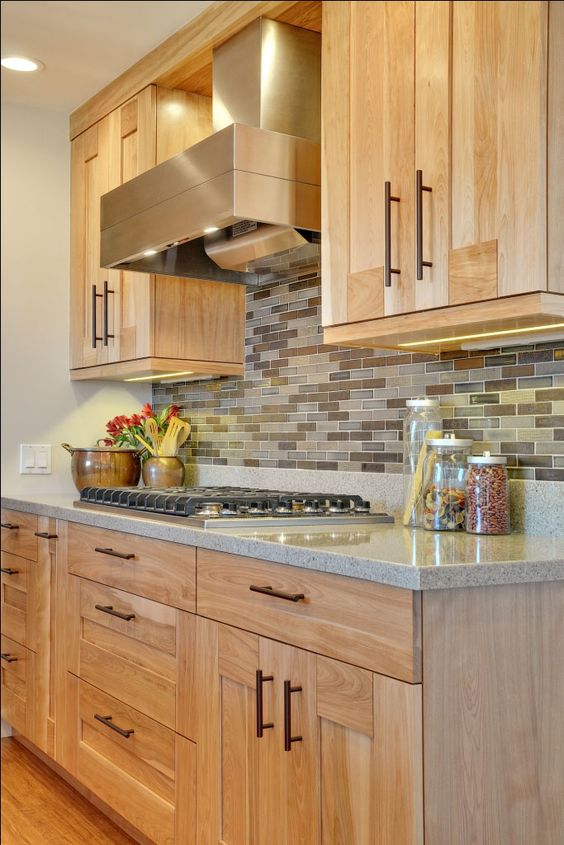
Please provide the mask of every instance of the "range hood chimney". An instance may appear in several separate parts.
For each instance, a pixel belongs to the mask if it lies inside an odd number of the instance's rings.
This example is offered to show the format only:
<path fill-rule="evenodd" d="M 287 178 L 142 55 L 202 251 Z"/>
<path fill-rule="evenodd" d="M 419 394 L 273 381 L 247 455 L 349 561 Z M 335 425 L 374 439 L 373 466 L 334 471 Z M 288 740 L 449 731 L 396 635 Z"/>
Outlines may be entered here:
<path fill-rule="evenodd" d="M 258 285 L 263 277 L 253 270 L 253 263 L 265 267 L 270 257 L 292 249 L 292 259 L 299 259 L 300 249 L 317 240 L 320 224 L 320 34 L 261 17 L 213 51 L 213 135 L 101 197 L 101 263 L 103 267 Z"/>

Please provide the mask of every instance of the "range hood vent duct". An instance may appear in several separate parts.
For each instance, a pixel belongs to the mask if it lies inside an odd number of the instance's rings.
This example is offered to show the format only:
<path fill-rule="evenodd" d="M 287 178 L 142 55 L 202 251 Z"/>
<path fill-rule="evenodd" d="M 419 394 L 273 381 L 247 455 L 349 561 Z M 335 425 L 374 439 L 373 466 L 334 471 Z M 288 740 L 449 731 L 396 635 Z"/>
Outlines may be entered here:
<path fill-rule="evenodd" d="M 319 240 L 320 220 L 320 33 L 260 18 L 213 52 L 213 135 L 101 197 L 101 262 L 103 267 L 256 285 L 273 278 L 273 273 L 254 273 L 252 264 L 268 264 L 268 259 L 291 250 L 293 259 L 298 260 L 301 246 L 311 255 L 310 242 Z"/>

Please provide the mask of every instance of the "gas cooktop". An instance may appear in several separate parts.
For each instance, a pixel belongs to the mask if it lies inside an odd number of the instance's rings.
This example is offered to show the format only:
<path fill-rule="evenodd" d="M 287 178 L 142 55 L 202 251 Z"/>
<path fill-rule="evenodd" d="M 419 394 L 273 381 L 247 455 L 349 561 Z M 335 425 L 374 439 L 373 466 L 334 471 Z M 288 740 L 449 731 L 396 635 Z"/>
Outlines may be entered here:
<path fill-rule="evenodd" d="M 81 508 L 110 508 L 132 511 L 131 515 L 141 515 L 205 527 L 242 527 L 278 525 L 284 520 L 304 525 L 387 523 L 393 522 L 393 518 L 386 513 L 372 513 L 369 502 L 356 495 L 341 494 L 283 492 L 250 488 L 216 487 L 154 489 L 148 488 L 107 488 L 87 487 L 80 492 L 80 499 L 74 506 Z"/>

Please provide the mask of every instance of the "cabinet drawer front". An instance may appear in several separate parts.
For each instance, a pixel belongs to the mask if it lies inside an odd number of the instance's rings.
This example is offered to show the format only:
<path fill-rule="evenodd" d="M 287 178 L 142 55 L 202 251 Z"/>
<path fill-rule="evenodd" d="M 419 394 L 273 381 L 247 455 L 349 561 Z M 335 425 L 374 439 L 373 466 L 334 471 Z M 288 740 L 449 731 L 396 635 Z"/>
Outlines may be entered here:
<path fill-rule="evenodd" d="M 1 550 L 35 561 L 38 557 L 38 541 L 35 533 L 38 529 L 38 519 L 36 515 L 6 509 L 2 509 L 1 514 L 2 531 L 1 536 Z"/>
<path fill-rule="evenodd" d="M 174 804 L 175 760 L 175 736 L 174 732 L 113 697 L 80 680 L 79 693 L 80 740 L 168 802 Z"/>
<path fill-rule="evenodd" d="M 195 551 L 193 547 L 78 524 L 70 523 L 68 527 L 68 571 L 73 574 L 135 593 L 178 608 L 191 611 L 195 611 Z"/>
<path fill-rule="evenodd" d="M 177 664 L 176 651 L 176 610 L 140 597 L 74 577 L 71 582 L 78 582 L 79 596 L 75 632 L 78 647 L 77 664 L 68 667 L 83 679 L 170 728 L 175 729 Z M 109 607 L 115 612 L 131 618 L 123 619 L 108 612 Z"/>
<path fill-rule="evenodd" d="M 8 580 L 8 576 L 3 575 L 1 585 L 1 616 L 2 632 L 8 637 L 14 640 L 21 645 L 27 645 L 27 596 L 26 592 L 17 588 Z"/>
<path fill-rule="evenodd" d="M 34 681 L 34 653 L 3 634 L 1 638 L 1 676 L 2 718 L 16 730 L 33 740 L 33 717 Z"/>
<path fill-rule="evenodd" d="M 211 618 L 394 677 L 411 682 L 420 681 L 420 594 L 407 590 L 233 555 L 198 549 L 198 613 Z M 269 587 L 275 591 L 303 597 L 296 601 L 252 591 L 250 586 Z"/>

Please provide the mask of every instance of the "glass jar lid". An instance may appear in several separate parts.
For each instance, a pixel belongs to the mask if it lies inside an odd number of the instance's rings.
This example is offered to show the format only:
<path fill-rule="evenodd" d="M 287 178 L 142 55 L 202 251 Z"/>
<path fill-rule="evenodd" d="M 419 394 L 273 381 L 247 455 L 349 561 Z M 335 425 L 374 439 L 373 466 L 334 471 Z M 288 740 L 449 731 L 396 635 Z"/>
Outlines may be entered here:
<path fill-rule="evenodd" d="M 474 441 L 471 439 L 458 438 L 453 435 L 446 434 L 444 437 L 438 438 L 431 438 L 426 441 L 428 445 L 435 447 L 446 447 L 462 449 L 469 448 L 473 445 Z"/>
<path fill-rule="evenodd" d="M 483 455 L 469 456 L 466 461 L 470 464 L 495 465 L 507 465 L 507 457 L 491 455 L 489 451 L 484 451 Z"/>
<path fill-rule="evenodd" d="M 406 406 L 411 408 L 418 407 L 438 407 L 440 400 L 434 397 L 419 397 L 421 398 L 408 399 L 406 402 Z"/>

